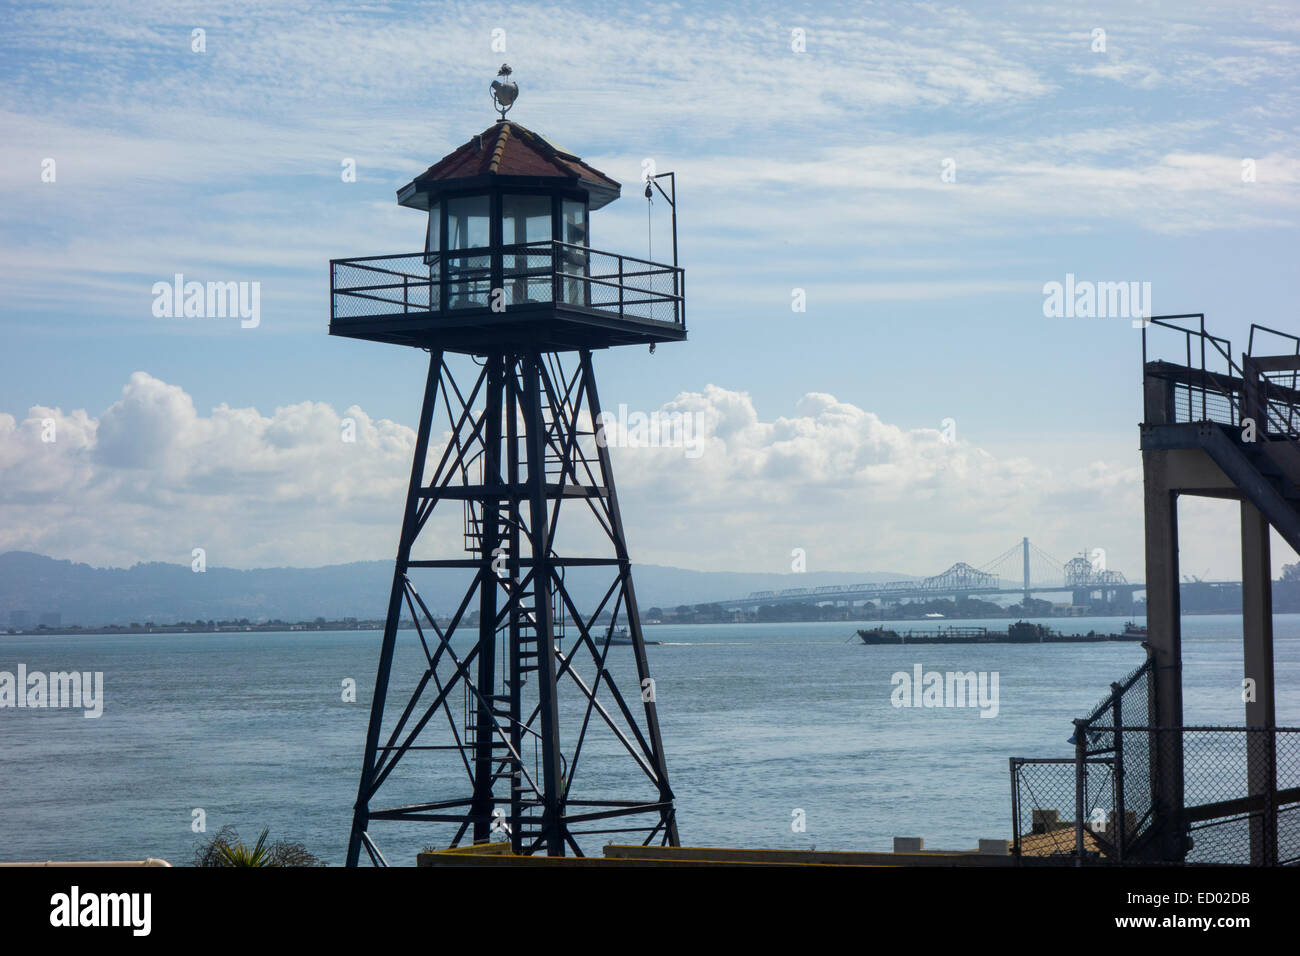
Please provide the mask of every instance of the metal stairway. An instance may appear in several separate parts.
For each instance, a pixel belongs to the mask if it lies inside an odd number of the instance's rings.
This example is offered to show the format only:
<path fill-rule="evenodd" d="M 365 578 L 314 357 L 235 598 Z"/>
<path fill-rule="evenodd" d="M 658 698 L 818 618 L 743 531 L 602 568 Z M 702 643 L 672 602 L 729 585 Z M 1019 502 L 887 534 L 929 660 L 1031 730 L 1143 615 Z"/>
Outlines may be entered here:
<path fill-rule="evenodd" d="M 506 648 L 497 686 L 478 690 L 488 707 L 496 738 L 489 744 L 494 753 L 489 785 L 494 793 L 502 780 L 509 791 L 513 813 L 499 817 L 499 830 L 509 836 L 518 831 L 519 840 L 529 853 L 543 837 L 541 814 L 544 801 L 537 782 L 542 778 L 538 730 L 520 720 L 518 694 L 538 670 L 542 642 L 535 616 L 527 604 L 534 596 L 533 585 L 521 586 L 509 575 L 497 575 L 505 599 L 503 621 L 496 629 L 497 646 Z M 464 500 L 463 549 L 467 555 L 481 560 L 484 555 L 484 525 L 478 500 Z M 468 681 L 464 692 L 463 732 L 464 750 L 476 751 L 478 736 L 477 697 Z M 526 529 L 513 527 L 509 516 L 498 515 L 503 527 L 494 559 L 509 562 L 513 530 L 526 538 Z M 552 594 L 552 634 L 556 653 L 565 631 L 559 592 Z M 533 744 L 532 774 L 524 773 L 521 740 L 528 736 Z M 562 478 L 562 462 L 547 449 L 547 479 Z M 477 470 L 478 483 L 482 484 L 483 460 L 480 452 L 466 463 Z M 517 680 L 509 674 L 512 623 L 515 635 L 513 642 Z M 567 779 L 567 758 L 560 753 L 563 779 Z"/>
<path fill-rule="evenodd" d="M 1164 414 L 1153 423 L 1151 414 L 1141 428 L 1141 446 L 1144 451 L 1198 449 L 1204 452 L 1233 484 L 1236 494 L 1254 504 L 1292 548 L 1300 552 L 1300 337 L 1252 324 L 1249 345 L 1240 362 L 1233 358 L 1230 342 L 1204 331 L 1203 316 L 1154 319 L 1151 325 L 1180 332 L 1185 336 L 1184 361 L 1147 361 L 1145 335 L 1143 345 L 1146 388 L 1160 388 Z M 1257 334 L 1286 338 L 1295 345 L 1292 354 L 1252 355 Z M 1200 328 L 1190 329 L 1170 323 L 1169 319 L 1200 318 Z"/>

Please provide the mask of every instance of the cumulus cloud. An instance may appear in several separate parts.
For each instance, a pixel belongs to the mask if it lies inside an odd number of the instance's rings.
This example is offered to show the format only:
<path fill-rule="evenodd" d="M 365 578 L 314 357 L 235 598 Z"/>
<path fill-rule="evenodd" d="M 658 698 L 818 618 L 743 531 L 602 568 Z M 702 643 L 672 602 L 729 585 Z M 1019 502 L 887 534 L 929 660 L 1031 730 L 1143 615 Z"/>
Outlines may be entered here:
<path fill-rule="evenodd" d="M 957 560 L 988 560 L 1027 529 L 1085 527 L 1116 556 L 1141 554 L 1133 538 L 1141 480 L 1136 468 L 1104 464 L 1063 475 L 1032 456 L 1000 457 L 932 428 L 906 429 L 826 393 L 807 393 L 788 414 L 764 420 L 748 394 L 709 385 L 643 413 L 691 419 L 698 448 L 630 442 L 611 424 L 611 449 L 635 560 L 705 569 L 787 570 L 793 548 L 805 549 L 811 569 L 937 571 Z M 313 565 L 392 557 L 415 435 L 402 423 L 373 419 L 357 406 L 339 412 L 324 403 L 304 402 L 264 412 L 222 404 L 203 414 L 182 387 L 137 371 L 102 414 L 34 406 L 23 419 L 0 413 L 0 550 L 23 549 L 107 566 L 146 560 L 188 562 L 191 548 L 204 547 L 210 566 Z M 460 510 L 445 505 L 426 535 L 425 553 L 451 556 L 461 547 Z M 595 548 L 596 535 L 577 534 L 575 548 Z M 355 428 L 355 442 L 341 439 L 348 418 Z M 447 434 L 432 442 L 435 462 Z"/>
<path fill-rule="evenodd" d="M 187 561 L 192 547 L 205 547 L 213 564 L 243 567 L 272 564 L 314 565 L 378 556 L 379 544 L 396 536 L 391 522 L 400 511 L 415 435 L 408 426 L 371 418 L 355 406 L 340 413 L 325 404 L 308 402 L 277 408 L 271 415 L 223 404 L 202 416 L 184 389 L 137 371 L 123 388 L 120 398 L 94 419 L 85 412 L 33 407 L 21 423 L 13 415 L 0 415 L 0 548 L 29 550 L 101 564 L 129 564 L 139 560 Z M 356 441 L 343 441 L 343 419 L 352 419 Z M 53 423 L 52 441 L 43 433 L 43 423 Z"/>
<path fill-rule="evenodd" d="M 1071 546 L 1081 529 L 1110 543 L 1108 551 L 1140 564 L 1140 469 L 1099 463 L 1090 468 L 1065 470 L 1033 456 L 998 457 L 963 439 L 949 440 L 936 428 L 905 428 L 882 421 L 876 414 L 824 393 L 806 393 L 790 415 L 762 421 L 749 395 L 708 385 L 702 392 L 680 394 L 659 411 L 697 415 L 705 437 L 702 454 L 690 459 L 681 448 L 616 447 L 613 452 L 621 493 L 627 490 L 629 534 L 641 559 L 660 563 L 737 570 L 789 570 L 792 549 L 805 549 L 811 570 L 892 570 L 934 574 L 960 559 L 980 564 L 1000 554 L 1021 535 L 1051 528 L 1054 546 Z M 1063 510 L 1072 529 L 1060 528 Z"/>

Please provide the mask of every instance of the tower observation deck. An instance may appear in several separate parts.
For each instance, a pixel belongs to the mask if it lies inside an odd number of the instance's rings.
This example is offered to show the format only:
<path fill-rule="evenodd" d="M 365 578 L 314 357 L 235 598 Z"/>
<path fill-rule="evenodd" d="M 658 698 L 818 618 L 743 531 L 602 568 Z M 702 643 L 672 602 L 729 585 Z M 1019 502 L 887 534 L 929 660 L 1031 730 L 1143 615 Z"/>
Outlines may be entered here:
<path fill-rule="evenodd" d="M 678 267 L 590 247 L 589 215 L 619 197 L 621 188 L 613 179 L 517 123 L 503 120 L 467 141 L 398 191 L 398 204 L 428 213 L 425 248 L 419 253 L 331 260 L 331 335 L 460 352 L 482 353 L 505 341 L 553 352 L 685 340 L 685 273 Z"/>

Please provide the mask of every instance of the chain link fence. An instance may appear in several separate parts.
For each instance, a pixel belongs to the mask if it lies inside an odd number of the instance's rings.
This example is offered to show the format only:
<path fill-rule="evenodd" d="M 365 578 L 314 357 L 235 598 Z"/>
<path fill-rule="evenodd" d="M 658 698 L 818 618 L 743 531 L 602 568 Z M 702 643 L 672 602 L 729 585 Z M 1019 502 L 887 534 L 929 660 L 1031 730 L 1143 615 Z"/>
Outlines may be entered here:
<path fill-rule="evenodd" d="M 1114 779 L 1113 762 L 1107 758 L 1085 761 L 1082 777 L 1086 827 L 1076 827 L 1078 796 L 1076 792 L 1080 778 L 1075 760 L 1050 758 L 1011 758 L 1011 772 L 1013 784 L 1013 855 L 1030 857 L 1076 857 L 1081 839 L 1085 853 L 1096 854 L 1102 851 L 1094 833 L 1104 833 L 1107 826 L 1113 822 L 1113 813 L 1109 819 L 1102 807 L 1113 805 Z M 1091 815 L 1087 810 L 1088 806 L 1097 808 Z"/>
<path fill-rule="evenodd" d="M 331 263 L 332 316 L 338 318 L 397 315 L 413 312 L 436 311 L 438 307 L 438 283 L 431 280 L 431 271 L 436 280 L 437 265 L 429 266 L 422 254 L 403 255 L 335 261 Z"/>
<path fill-rule="evenodd" d="M 1228 865 L 1292 865 L 1300 863 L 1300 728 L 1199 727 L 1161 728 L 1150 726 L 1156 715 L 1151 658 L 1113 687 L 1087 718 L 1075 721 L 1074 758 L 1011 758 L 1013 851 L 1018 857 L 1066 858 L 1079 863 L 1129 863 L 1150 861 L 1159 825 L 1181 830 L 1184 863 Z M 1155 801 L 1160 773 L 1181 773 L 1183 800 L 1176 819 L 1158 820 Z"/>
<path fill-rule="evenodd" d="M 1154 717 L 1153 659 L 1149 658 L 1122 679 L 1111 685 L 1111 693 L 1097 705 L 1089 716 L 1076 723 L 1075 736 L 1071 739 L 1087 758 L 1108 754 L 1114 761 L 1116 779 L 1111 799 L 1101 806 L 1115 819 L 1106 836 L 1116 855 L 1122 855 L 1143 834 L 1153 819 L 1151 775 L 1152 743 L 1148 735 L 1128 732 L 1128 728 L 1146 726 Z"/>
<path fill-rule="evenodd" d="M 1181 734 L 1183 748 L 1184 814 L 1189 840 L 1186 862 L 1211 864 L 1292 865 L 1300 862 L 1300 730 L 1293 728 L 1195 727 L 1174 730 L 1156 729 L 1152 733 L 1166 747 L 1172 734 Z"/>

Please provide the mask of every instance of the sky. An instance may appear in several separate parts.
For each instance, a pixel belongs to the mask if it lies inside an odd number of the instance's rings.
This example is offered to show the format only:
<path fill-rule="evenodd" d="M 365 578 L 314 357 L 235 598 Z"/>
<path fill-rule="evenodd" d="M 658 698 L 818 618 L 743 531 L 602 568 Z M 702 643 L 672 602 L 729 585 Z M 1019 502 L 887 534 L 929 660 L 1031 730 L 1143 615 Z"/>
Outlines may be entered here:
<path fill-rule="evenodd" d="M 487 86 L 507 60 L 522 91 L 511 116 L 624 183 L 623 198 L 592 215 L 593 246 L 663 260 L 669 248 L 662 202 L 648 212 L 638 186 L 644 159 L 677 174 L 681 260 L 687 272 L 688 342 L 598 353 L 596 366 L 605 405 L 698 415 L 702 450 L 618 447 L 613 453 L 633 560 L 707 570 L 786 571 L 801 548 L 808 569 L 936 574 L 958 560 L 981 566 L 1025 536 L 1058 559 L 1101 548 L 1110 567 L 1142 579 L 1140 333 L 1128 319 L 1045 316 L 1045 284 L 1077 280 L 1148 283 L 1154 314 L 1197 312 L 1240 353 L 1251 321 L 1298 332 L 1294 294 L 1300 174 L 1297 123 L 1300 10 L 1290 3 L 706 3 L 204 3 L 131 1 L 0 5 L 0 551 L 22 549 L 103 566 L 189 559 L 202 546 L 211 566 L 318 565 L 393 557 L 427 358 L 420 351 L 327 336 L 329 259 L 410 252 L 423 244 L 423 215 L 395 204 L 395 189 L 495 121 Z M 180 273 L 190 280 L 259 283 L 260 322 L 155 316 L 153 286 Z M 1235 505 L 1196 500 L 1184 505 L 1183 572 L 1221 580 L 1240 577 Z M 357 442 L 339 441 L 341 419 L 358 422 Z M 1275 567 L 1296 557 L 1274 537 Z"/>

